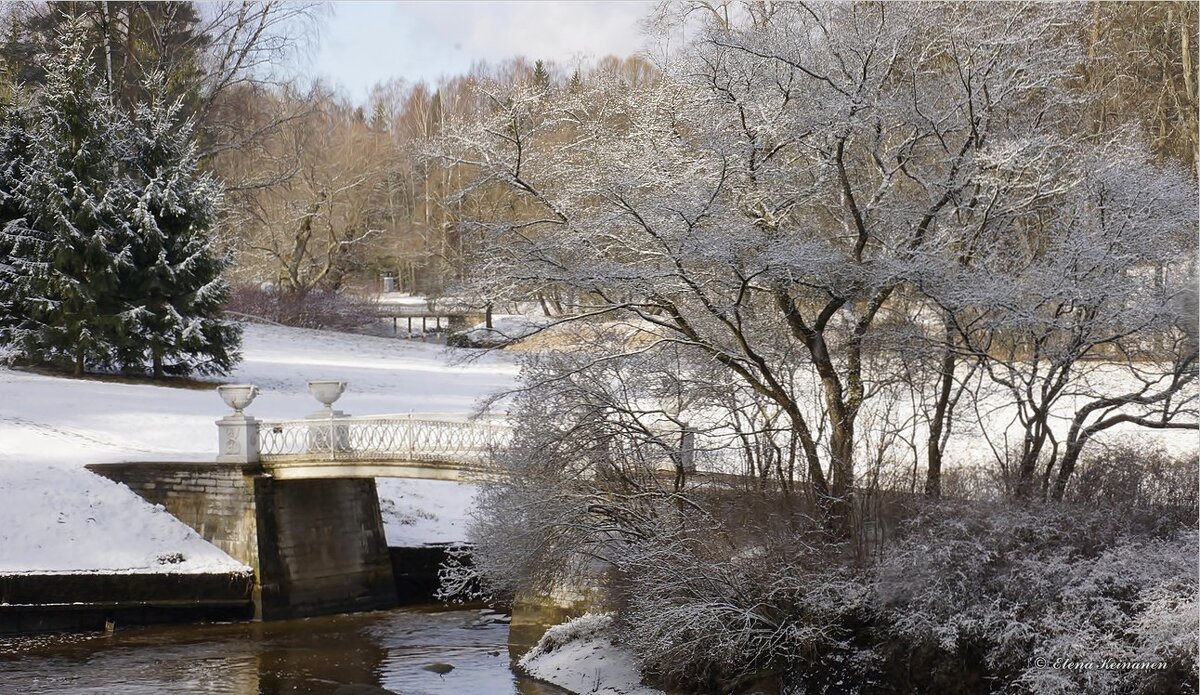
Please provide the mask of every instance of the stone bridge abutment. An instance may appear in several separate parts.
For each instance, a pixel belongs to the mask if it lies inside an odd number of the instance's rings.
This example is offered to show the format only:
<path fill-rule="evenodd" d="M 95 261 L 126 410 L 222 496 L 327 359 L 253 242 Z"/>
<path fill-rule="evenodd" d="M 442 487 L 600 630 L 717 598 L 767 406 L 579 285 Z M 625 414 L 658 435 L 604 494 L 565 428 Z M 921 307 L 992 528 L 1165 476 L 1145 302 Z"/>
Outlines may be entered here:
<path fill-rule="evenodd" d="M 254 570 L 256 616 L 266 620 L 391 607 L 397 604 L 396 587 L 374 477 L 397 477 L 452 480 L 478 476 L 485 471 L 488 452 L 504 444 L 507 429 L 497 423 L 479 423 L 458 415 L 412 415 L 354 418 L 331 408 L 346 387 L 344 382 L 320 381 L 309 383 L 310 390 L 326 409 L 302 420 L 260 421 L 243 413 L 258 391 L 251 385 L 222 386 L 218 390 L 235 413 L 218 420 L 218 455 L 215 462 L 141 462 L 91 465 L 89 470 L 125 485 L 151 503 L 159 505 L 211 543 Z"/>
<path fill-rule="evenodd" d="M 256 616 L 267 620 L 392 607 L 396 604 L 395 587 L 374 479 L 357 478 L 279 481 L 252 467 L 228 463 L 148 462 L 142 463 L 99 464 L 88 467 L 94 472 L 125 485 L 151 503 L 159 505 L 217 547 L 254 570 Z"/>

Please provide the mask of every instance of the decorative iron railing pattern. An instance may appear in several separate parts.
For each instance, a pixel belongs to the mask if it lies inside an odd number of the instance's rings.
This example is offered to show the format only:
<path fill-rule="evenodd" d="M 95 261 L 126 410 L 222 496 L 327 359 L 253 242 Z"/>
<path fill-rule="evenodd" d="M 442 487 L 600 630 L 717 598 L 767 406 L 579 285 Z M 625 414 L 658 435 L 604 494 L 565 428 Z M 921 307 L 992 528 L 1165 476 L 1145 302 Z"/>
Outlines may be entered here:
<path fill-rule="evenodd" d="M 261 461 L 407 461 L 463 465 L 476 468 L 486 464 L 494 450 L 508 446 L 512 430 L 501 421 L 426 414 L 405 415 L 264 421 L 259 428 L 259 456 Z"/>

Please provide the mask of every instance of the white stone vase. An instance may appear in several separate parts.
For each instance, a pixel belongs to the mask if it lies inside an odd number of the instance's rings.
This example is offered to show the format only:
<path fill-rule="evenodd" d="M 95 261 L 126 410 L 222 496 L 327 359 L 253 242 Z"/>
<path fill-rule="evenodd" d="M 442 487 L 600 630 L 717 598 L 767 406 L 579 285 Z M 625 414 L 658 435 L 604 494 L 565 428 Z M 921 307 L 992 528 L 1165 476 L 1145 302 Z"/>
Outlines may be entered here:
<path fill-rule="evenodd" d="M 340 397 L 344 392 L 347 386 L 347 382 L 336 380 L 314 380 L 307 382 L 308 389 L 315 399 L 324 405 L 326 412 L 332 415 L 334 413 L 332 406 Z"/>
<path fill-rule="evenodd" d="M 217 386 L 217 392 L 228 406 L 234 410 L 235 415 L 239 416 L 243 415 L 243 409 L 249 406 L 258 394 L 258 386 L 247 384 L 232 384 Z"/>

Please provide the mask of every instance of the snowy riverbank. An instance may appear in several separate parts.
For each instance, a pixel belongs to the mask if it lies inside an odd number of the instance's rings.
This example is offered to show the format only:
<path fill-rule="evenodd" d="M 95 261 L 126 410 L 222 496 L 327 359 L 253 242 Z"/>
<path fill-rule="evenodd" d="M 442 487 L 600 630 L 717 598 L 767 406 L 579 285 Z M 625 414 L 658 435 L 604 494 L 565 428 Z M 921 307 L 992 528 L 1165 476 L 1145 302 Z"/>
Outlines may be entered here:
<path fill-rule="evenodd" d="M 191 389 L 92 379 L 71 379 L 0 368 L 0 569 L 0 573 L 95 572 L 205 572 L 237 570 L 243 566 L 201 539 L 194 531 L 122 486 L 90 473 L 82 467 L 91 463 L 148 460 L 212 460 L 216 446 L 216 420 L 228 410 L 211 388 Z M 471 411 L 480 397 L 510 385 L 517 369 L 502 356 L 488 355 L 468 364 L 452 364 L 450 353 L 438 346 L 374 337 L 250 324 L 245 330 L 243 363 L 224 382 L 257 384 L 262 392 L 247 412 L 265 418 L 299 417 L 318 409 L 304 384 L 311 378 L 339 378 L 350 384 L 338 407 L 353 414 L 392 413 L 410 411 Z M 386 480 L 379 486 L 389 544 L 406 545 L 461 540 L 472 487 L 447 482 Z"/>
<path fill-rule="evenodd" d="M 632 654 L 621 646 L 614 638 L 611 614 L 595 614 L 589 613 L 549 629 L 534 648 L 521 658 L 518 665 L 532 676 L 575 693 L 585 693 L 599 695 L 663 695 L 661 691 L 643 685 L 640 669 Z"/>

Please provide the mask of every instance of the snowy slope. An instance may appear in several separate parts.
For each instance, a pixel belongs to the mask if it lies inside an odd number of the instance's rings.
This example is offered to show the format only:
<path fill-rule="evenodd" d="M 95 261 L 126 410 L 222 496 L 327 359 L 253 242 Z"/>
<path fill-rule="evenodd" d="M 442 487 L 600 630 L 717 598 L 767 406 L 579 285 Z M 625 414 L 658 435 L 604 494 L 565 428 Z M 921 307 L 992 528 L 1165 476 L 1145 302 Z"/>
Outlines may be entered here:
<path fill-rule="evenodd" d="M 125 488 L 82 469 L 86 463 L 146 460 L 211 460 L 216 450 L 216 420 L 228 411 L 214 391 L 59 378 L 0 368 L 0 573 L 124 570 L 193 572 L 240 566 L 162 510 L 156 509 Z M 470 411 L 480 396 L 510 386 L 517 369 L 501 356 L 486 356 L 473 363 L 454 365 L 443 347 L 387 339 L 300 329 L 252 325 L 245 330 L 243 363 L 227 381 L 258 384 L 262 392 L 247 412 L 265 418 L 304 416 L 320 407 L 306 391 L 305 380 L 332 377 L 350 382 L 338 408 L 353 414 L 392 413 L 410 411 Z M 419 481 L 388 481 L 380 487 L 390 543 L 457 541 L 472 491 L 469 486 Z M 179 552 L 186 558 L 181 564 L 161 564 L 157 558 Z"/>

